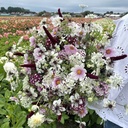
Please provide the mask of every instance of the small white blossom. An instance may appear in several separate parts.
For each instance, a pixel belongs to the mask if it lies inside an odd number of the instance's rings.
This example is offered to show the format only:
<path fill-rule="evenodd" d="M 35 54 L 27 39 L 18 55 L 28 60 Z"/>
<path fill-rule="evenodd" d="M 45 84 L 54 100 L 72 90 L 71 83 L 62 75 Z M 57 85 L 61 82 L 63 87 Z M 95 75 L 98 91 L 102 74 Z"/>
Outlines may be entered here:
<path fill-rule="evenodd" d="M 76 101 L 76 100 L 80 98 L 80 95 L 77 93 L 75 93 L 74 97 L 73 95 L 69 97 L 71 98 L 69 98 L 72 103 Z"/>
<path fill-rule="evenodd" d="M 29 108 L 32 102 L 31 98 L 30 98 L 26 96 L 19 96 L 20 101 L 22 106 L 25 108 Z"/>
<path fill-rule="evenodd" d="M 61 20 L 63 20 L 63 18 L 58 16 L 54 16 L 56 17 L 51 17 L 52 25 L 53 23 L 54 27 L 56 27 L 60 25 L 61 24 Z"/>
<path fill-rule="evenodd" d="M 61 103 L 61 99 L 53 101 L 53 105 L 52 109 L 57 115 L 61 115 L 61 112 L 65 111 L 65 109 L 62 105 Z"/>
<path fill-rule="evenodd" d="M 112 101 L 108 99 L 104 99 L 103 102 L 103 107 L 107 108 L 112 109 L 116 106 L 116 101 Z"/>
<path fill-rule="evenodd" d="M 7 51 L 5 55 L 8 57 L 13 58 L 13 52 Z"/>
<path fill-rule="evenodd" d="M 1 57 L 0 59 L 0 63 L 3 63 L 7 61 L 9 59 L 6 57 Z"/>

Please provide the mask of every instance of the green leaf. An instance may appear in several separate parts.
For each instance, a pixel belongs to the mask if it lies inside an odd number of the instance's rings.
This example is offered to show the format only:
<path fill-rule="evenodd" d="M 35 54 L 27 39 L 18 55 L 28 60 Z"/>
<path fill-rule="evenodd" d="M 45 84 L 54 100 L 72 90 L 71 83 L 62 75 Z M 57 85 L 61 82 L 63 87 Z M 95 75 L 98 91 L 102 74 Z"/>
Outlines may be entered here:
<path fill-rule="evenodd" d="M 2 115 L 6 115 L 7 113 L 4 109 L 0 109 L 0 114 Z"/>
<path fill-rule="evenodd" d="M 22 127 L 22 126 L 26 121 L 26 116 L 25 112 L 20 112 L 22 113 L 18 114 L 19 119 L 18 117 L 16 125 L 12 128 L 18 128 Z"/>
<path fill-rule="evenodd" d="M 0 81 L 2 81 L 4 79 L 5 75 L 3 72 L 1 75 L 0 73 Z"/>
<path fill-rule="evenodd" d="M 4 118 L 3 120 L 4 124 L 5 122 L 9 122 L 10 120 L 10 118 Z"/>
<path fill-rule="evenodd" d="M 11 94 L 12 93 L 8 90 L 6 90 L 5 93 L 5 98 L 8 99 L 10 98 Z"/>
<path fill-rule="evenodd" d="M 62 116 L 60 121 L 63 125 L 65 122 L 65 120 L 69 119 L 69 116 L 64 113 L 62 113 Z"/>
<path fill-rule="evenodd" d="M 9 123 L 10 122 L 8 122 L 4 123 L 1 127 L 2 128 L 10 128 Z"/>
<path fill-rule="evenodd" d="M 62 115 L 64 119 L 69 119 L 69 116 L 64 113 Z"/>
<path fill-rule="evenodd" d="M 5 104 L 5 102 L 0 99 L 0 108 L 2 108 Z"/>
<path fill-rule="evenodd" d="M 90 109 L 89 112 L 89 113 L 91 116 L 94 112 L 95 111 Z"/>
<path fill-rule="evenodd" d="M 87 115 L 83 118 L 83 121 L 88 122 L 90 118 L 89 119 L 89 114 Z"/>
<path fill-rule="evenodd" d="M 97 124 L 101 124 L 103 122 L 101 118 L 99 117 L 98 117 L 96 122 Z"/>
<path fill-rule="evenodd" d="M 65 123 L 65 121 L 62 115 L 60 122 L 63 124 Z"/>

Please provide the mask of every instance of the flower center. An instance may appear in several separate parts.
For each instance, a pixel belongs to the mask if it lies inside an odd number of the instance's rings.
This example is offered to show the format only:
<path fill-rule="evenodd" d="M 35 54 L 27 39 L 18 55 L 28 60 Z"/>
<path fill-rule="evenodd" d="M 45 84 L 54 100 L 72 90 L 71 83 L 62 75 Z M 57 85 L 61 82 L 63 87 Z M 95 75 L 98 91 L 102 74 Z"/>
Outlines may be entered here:
<path fill-rule="evenodd" d="M 108 106 L 110 109 L 114 107 L 112 106 L 114 105 L 110 104 Z"/>
<path fill-rule="evenodd" d="M 36 118 L 35 120 L 34 118 L 34 124 L 36 124 L 40 123 L 40 120 Z"/>
<path fill-rule="evenodd" d="M 83 35 L 83 31 L 81 31 L 80 30 L 79 35 Z"/>
<path fill-rule="evenodd" d="M 56 85 L 60 84 L 62 82 L 60 80 L 56 80 Z"/>
<path fill-rule="evenodd" d="M 78 75 L 81 75 L 82 74 L 82 70 L 78 69 L 77 72 Z"/>
<path fill-rule="evenodd" d="M 69 47 L 71 48 L 69 49 L 74 50 L 74 47 L 72 46 Z"/>
<path fill-rule="evenodd" d="M 80 109 L 82 110 L 79 110 L 79 113 L 82 115 L 84 113 L 84 109 Z"/>
<path fill-rule="evenodd" d="M 58 33 L 55 31 L 52 33 L 55 35 Z"/>
<path fill-rule="evenodd" d="M 106 51 L 106 54 L 110 54 L 111 52 L 110 48 L 109 50 L 108 48 Z"/>

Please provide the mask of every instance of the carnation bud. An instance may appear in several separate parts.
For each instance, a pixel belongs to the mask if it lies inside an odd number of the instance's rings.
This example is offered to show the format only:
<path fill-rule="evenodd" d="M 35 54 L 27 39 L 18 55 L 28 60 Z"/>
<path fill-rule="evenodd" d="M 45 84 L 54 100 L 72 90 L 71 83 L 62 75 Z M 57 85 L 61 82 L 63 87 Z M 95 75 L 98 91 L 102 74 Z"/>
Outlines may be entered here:
<path fill-rule="evenodd" d="M 93 97 L 88 97 L 88 101 L 91 102 L 93 101 Z"/>

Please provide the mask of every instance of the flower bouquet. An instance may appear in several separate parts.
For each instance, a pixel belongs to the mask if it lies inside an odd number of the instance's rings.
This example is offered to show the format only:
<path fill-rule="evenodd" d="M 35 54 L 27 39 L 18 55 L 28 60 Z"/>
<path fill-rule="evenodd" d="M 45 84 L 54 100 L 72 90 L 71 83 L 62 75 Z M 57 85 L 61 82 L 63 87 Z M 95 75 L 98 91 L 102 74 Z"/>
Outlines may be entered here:
<path fill-rule="evenodd" d="M 63 17 L 59 8 L 58 11 L 59 16 L 51 17 L 50 20 L 52 24 L 47 24 L 48 19 L 44 18 L 41 22 L 38 28 L 34 28 L 30 30 L 32 36 L 29 38 L 30 46 L 25 48 L 22 52 L 17 50 L 19 45 L 13 47 L 13 55 L 19 62 L 18 57 L 20 58 L 20 66 L 17 68 L 14 63 L 10 60 L 4 64 L 4 68 L 6 72 L 6 79 L 10 83 L 12 92 L 18 92 L 12 94 L 16 94 L 10 97 L 10 100 L 23 107 L 27 112 L 27 120 L 26 127 L 34 128 L 41 127 L 41 128 L 56 127 L 56 121 L 60 122 L 64 124 L 65 120 L 69 120 L 72 119 L 78 123 L 79 123 L 79 128 L 86 124 L 83 119 L 88 115 L 89 109 L 88 104 L 98 100 L 102 100 L 107 97 L 112 83 L 113 87 L 117 87 L 121 82 L 121 78 L 113 73 L 112 63 L 117 60 L 122 59 L 126 57 L 126 55 L 116 56 L 116 51 L 109 46 L 109 42 L 111 39 L 112 33 L 114 29 L 114 23 L 113 26 L 113 30 L 111 26 L 111 31 L 107 31 L 99 24 L 94 22 L 90 23 L 77 23 L 72 21 L 67 18 Z"/>

